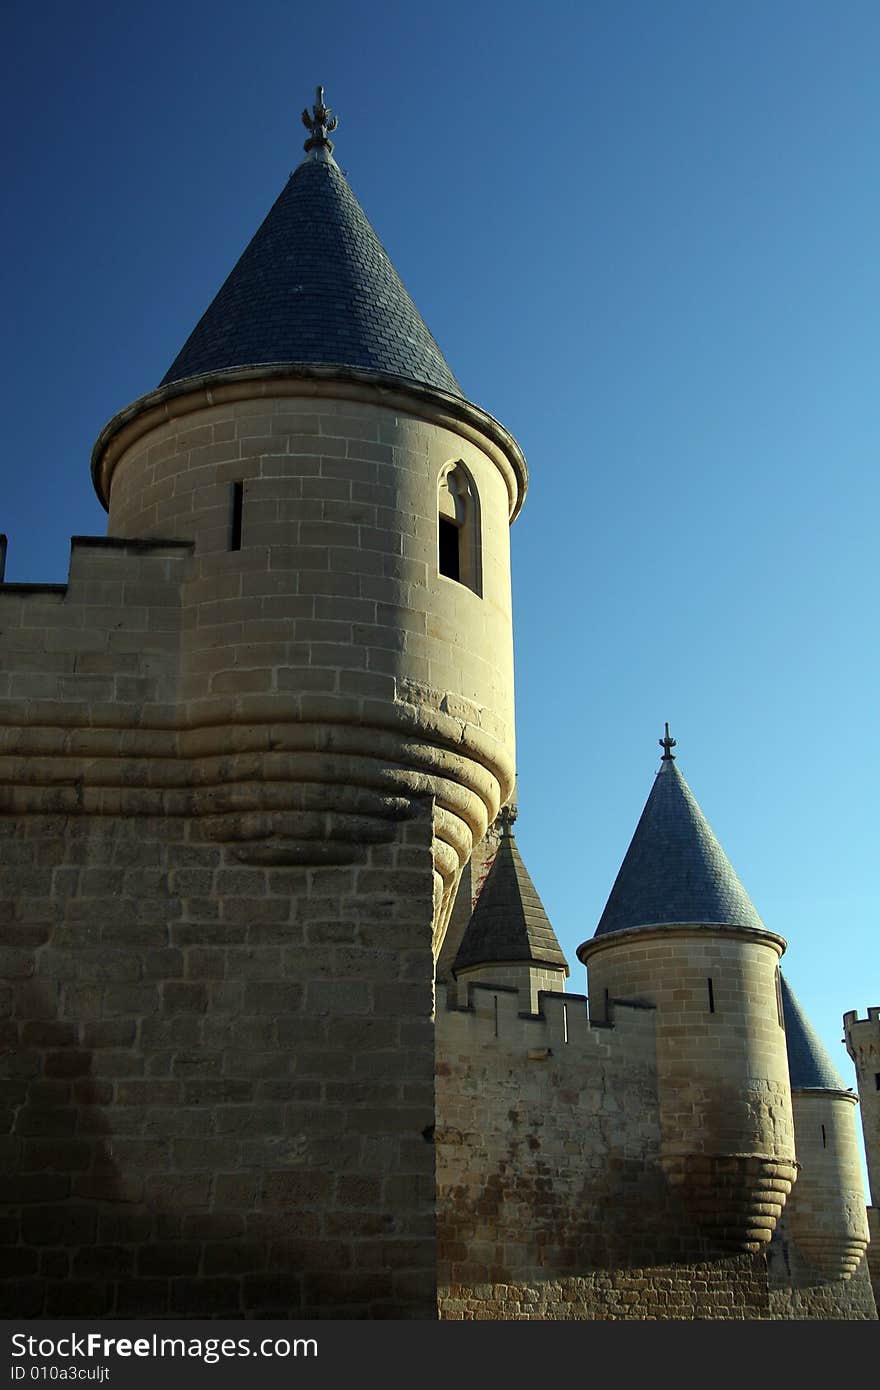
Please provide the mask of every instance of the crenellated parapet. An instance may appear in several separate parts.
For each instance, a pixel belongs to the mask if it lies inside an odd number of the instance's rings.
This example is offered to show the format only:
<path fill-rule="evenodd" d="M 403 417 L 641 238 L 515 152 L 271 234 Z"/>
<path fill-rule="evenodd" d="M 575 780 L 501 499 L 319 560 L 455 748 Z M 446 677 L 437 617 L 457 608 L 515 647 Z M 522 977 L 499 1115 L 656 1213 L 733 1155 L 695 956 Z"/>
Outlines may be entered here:
<path fill-rule="evenodd" d="M 40 814 L 160 815 L 186 813 L 187 772 L 180 758 L 178 700 L 179 654 L 183 620 L 181 598 L 183 578 L 191 563 L 193 545 L 186 540 L 73 537 L 67 584 L 0 584 L 0 621 L 4 635 L 0 660 L 0 810 L 17 815 Z"/>
<path fill-rule="evenodd" d="M 607 1059 L 614 1047 L 621 1054 L 632 1046 L 634 1059 L 643 1055 L 653 1059 L 654 1010 L 651 1006 L 631 1005 L 623 1001 L 616 1011 L 614 1028 L 603 1021 L 591 1021 L 587 996 L 563 991 L 538 991 L 538 1011 L 531 1009 L 531 989 L 527 983 L 520 987 L 504 983 L 463 981 L 458 985 L 437 984 L 437 1028 L 439 1053 L 466 1038 L 474 1048 L 492 1047 L 496 1042 L 504 1049 L 521 1048 L 525 1059 L 546 1060 L 552 1055 L 562 1066 L 568 1058 L 578 1067 L 586 1058 Z"/>
<path fill-rule="evenodd" d="M 621 1008 L 614 1028 L 590 1023 L 585 996 L 541 992 L 537 1014 L 530 1010 L 531 989 L 472 982 L 458 991 L 439 985 L 436 1013 L 438 1241 L 441 1287 L 576 1277 L 632 1250 L 633 1231 L 646 1250 L 672 1249 L 657 1220 L 668 1194 L 660 1172 L 654 1010 Z"/>

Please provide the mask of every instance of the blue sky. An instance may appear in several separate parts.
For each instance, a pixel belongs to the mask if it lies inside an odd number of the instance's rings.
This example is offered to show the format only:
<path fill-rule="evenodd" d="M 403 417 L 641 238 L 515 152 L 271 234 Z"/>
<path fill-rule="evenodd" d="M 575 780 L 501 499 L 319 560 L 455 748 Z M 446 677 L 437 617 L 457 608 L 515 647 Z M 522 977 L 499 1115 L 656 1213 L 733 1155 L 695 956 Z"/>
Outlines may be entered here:
<path fill-rule="evenodd" d="M 840 1041 L 842 1011 L 880 1003 L 876 884 L 878 400 L 880 279 L 878 195 L 880 8 L 866 0 L 834 5 L 807 0 L 604 0 L 600 3 L 289 3 L 93 3 L 6 6 L 3 101 L 9 209 L 3 233 L 5 468 L 0 529 L 9 533 L 9 580 L 64 580 L 70 533 L 102 533 L 106 522 L 87 479 L 91 443 L 114 412 L 156 384 L 302 155 L 299 113 L 321 81 L 340 120 L 335 154 L 468 395 L 505 423 L 526 450 L 533 485 L 513 534 L 520 794 L 519 845 L 582 988 L 574 947 L 593 932 L 655 773 L 665 718 L 679 741 L 679 764 L 769 928 L 789 938 L 786 972 L 849 1085 L 853 1074 Z"/>

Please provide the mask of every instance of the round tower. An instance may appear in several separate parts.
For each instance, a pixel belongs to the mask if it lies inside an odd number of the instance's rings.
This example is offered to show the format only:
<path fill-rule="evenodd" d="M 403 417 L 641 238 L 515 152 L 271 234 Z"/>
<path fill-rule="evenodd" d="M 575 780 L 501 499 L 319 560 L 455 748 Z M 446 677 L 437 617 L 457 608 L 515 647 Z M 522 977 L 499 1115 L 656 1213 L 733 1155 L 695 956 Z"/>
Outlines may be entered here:
<path fill-rule="evenodd" d="M 158 387 L 113 418 L 98 438 L 92 474 L 114 537 L 190 539 L 195 545 L 181 655 L 181 754 L 193 760 L 192 810 L 206 835 L 234 845 L 247 862 L 309 865 L 347 862 L 364 843 L 381 842 L 417 798 L 434 798 L 435 946 L 439 944 L 461 867 L 513 789 L 514 721 L 509 526 L 522 504 L 528 476 L 520 447 L 496 420 L 467 400 L 332 156 L 332 119 L 319 88 L 302 161 Z"/>
<path fill-rule="evenodd" d="M 799 1175 L 786 1215 L 795 1243 L 808 1260 L 828 1279 L 848 1279 L 860 1264 L 869 1241 L 855 1121 L 856 1096 L 847 1089 L 785 978 L 781 980 Z"/>
<path fill-rule="evenodd" d="M 866 1019 L 859 1019 L 856 1011 L 847 1012 L 843 1017 L 844 1041 L 856 1071 L 871 1202 L 867 1210 L 867 1216 L 871 1242 L 868 1252 L 868 1259 L 875 1299 L 880 1307 L 880 1007 L 869 1007 Z"/>
<path fill-rule="evenodd" d="M 729 1249 L 756 1251 L 769 1241 L 796 1176 L 793 1125 L 778 970 L 785 941 L 765 928 L 677 767 L 667 726 L 662 763 L 594 937 L 579 948 L 578 956 L 587 967 L 591 1018 L 613 1022 L 615 1000 L 638 1001 L 655 1006 L 662 1167 L 693 1221 L 714 1243 Z"/>

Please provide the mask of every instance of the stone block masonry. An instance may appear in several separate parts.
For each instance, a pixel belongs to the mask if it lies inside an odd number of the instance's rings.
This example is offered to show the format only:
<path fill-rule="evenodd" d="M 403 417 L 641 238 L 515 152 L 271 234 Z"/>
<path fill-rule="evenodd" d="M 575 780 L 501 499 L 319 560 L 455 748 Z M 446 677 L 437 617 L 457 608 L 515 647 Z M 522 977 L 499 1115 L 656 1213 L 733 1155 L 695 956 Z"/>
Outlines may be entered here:
<path fill-rule="evenodd" d="M 463 864 L 513 786 L 513 737 L 508 522 L 521 498 L 522 456 L 503 431 L 475 408 L 377 384 L 367 372 L 342 381 L 244 370 L 211 387 L 166 387 L 112 421 L 95 451 L 95 475 L 110 510 L 111 538 L 75 538 L 67 586 L 0 586 L 0 818 L 6 1107 L 8 1307 L 25 1316 L 436 1316 L 433 965 Z M 438 479 L 451 460 L 462 460 L 481 488 L 483 597 L 436 572 Z"/>
<path fill-rule="evenodd" d="M 332 826 L 324 826 L 325 852 L 344 860 L 347 842 L 370 833 L 368 823 L 392 796 L 435 796 L 436 948 L 441 942 L 462 868 L 513 786 L 513 691 L 508 527 L 522 494 L 509 455 L 524 468 L 517 449 L 496 423 L 462 403 L 451 417 L 448 403 L 383 387 L 355 372 L 303 377 L 254 368 L 241 370 L 210 387 L 187 383 L 147 397 L 108 425 L 94 451 L 93 474 L 117 535 L 149 536 L 173 530 L 194 543 L 194 563 L 183 581 L 179 684 L 181 726 L 188 731 L 182 751 L 202 759 L 205 788 L 197 808 L 218 841 L 286 840 L 289 853 L 307 862 L 317 837 L 314 810 L 335 813 Z M 438 491 L 443 470 L 455 462 L 467 468 L 480 497 L 482 594 L 449 580 L 437 570 Z M 292 788 L 299 784 L 323 785 L 320 804 L 306 804 Z M 234 775 L 220 775 L 226 757 L 240 759 Z M 258 796 L 257 766 L 273 787 Z M 235 735 L 218 741 L 215 730 L 232 725 Z M 238 803 L 247 783 L 248 815 Z M 238 535 L 231 536 L 238 497 Z M 260 727 L 275 724 L 267 743 Z"/>
<path fill-rule="evenodd" d="M 360 861 L 340 868 L 244 867 L 230 850 L 198 839 L 184 819 L 37 814 L 0 817 L 4 946 L 2 957 L 4 1235 L 2 1303 L 7 1316 L 123 1317 L 208 1316 L 435 1316 L 436 1293 L 433 1197 L 433 1034 L 431 1024 L 431 804 L 397 823 L 387 843 L 366 848 Z"/>
<path fill-rule="evenodd" d="M 7 585 L 0 589 L 0 980 L 3 1191 L 2 1301 L 9 1316 L 433 1316 L 436 1312 L 433 1197 L 432 798 L 391 799 L 376 832 L 342 864 L 291 865 L 275 852 L 246 863 L 239 844 L 211 837 L 212 786 L 234 777 L 235 768 L 195 758 L 225 739 L 187 729 L 181 694 L 181 650 L 191 619 L 181 598 L 199 573 L 191 540 L 74 538 L 68 585 Z M 237 793 L 237 813 L 248 816 L 247 790 Z M 328 827 L 316 809 L 318 843 Z"/>
<path fill-rule="evenodd" d="M 656 1009 L 614 1003 L 614 1024 L 591 1025 L 584 996 L 541 994 L 539 1013 L 530 1013 L 528 986 L 470 985 L 465 1008 L 456 989 L 437 990 L 437 1153 L 439 1294 L 441 1317 L 457 1319 L 680 1319 L 875 1318 L 865 1260 L 849 1279 L 826 1279 L 803 1255 L 783 1222 L 764 1253 L 734 1254 L 715 1245 L 663 1168 Z"/>

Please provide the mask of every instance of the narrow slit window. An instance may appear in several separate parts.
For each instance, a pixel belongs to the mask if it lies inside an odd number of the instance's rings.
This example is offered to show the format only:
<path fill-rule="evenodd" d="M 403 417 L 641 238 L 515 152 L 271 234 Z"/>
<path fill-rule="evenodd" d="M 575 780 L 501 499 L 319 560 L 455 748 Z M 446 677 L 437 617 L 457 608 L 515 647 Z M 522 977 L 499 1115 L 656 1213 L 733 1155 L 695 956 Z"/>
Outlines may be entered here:
<path fill-rule="evenodd" d="M 827 1142 L 826 1129 L 824 1124 L 822 1124 L 821 1127 L 822 1140 L 823 1148 L 827 1147 Z"/>
<path fill-rule="evenodd" d="M 230 551 L 237 551 L 241 549 L 242 539 L 243 494 L 243 482 L 237 481 L 232 484 L 231 514 L 230 527 L 230 542 L 229 547 Z"/>
<path fill-rule="evenodd" d="M 880 1071 L 875 1074 L 875 1089 L 880 1091 Z"/>
<path fill-rule="evenodd" d="M 438 491 L 438 574 L 468 588 L 478 595 L 482 593 L 480 509 L 476 486 L 468 471 L 461 462 L 446 466 L 440 475 Z"/>
<path fill-rule="evenodd" d="M 715 1007 L 713 981 L 711 977 L 707 977 L 708 1004 L 710 1013 L 715 1013 Z"/>
<path fill-rule="evenodd" d="M 784 1029 L 785 1024 L 780 972 L 777 966 L 775 973 L 775 985 L 778 1025 Z"/>

